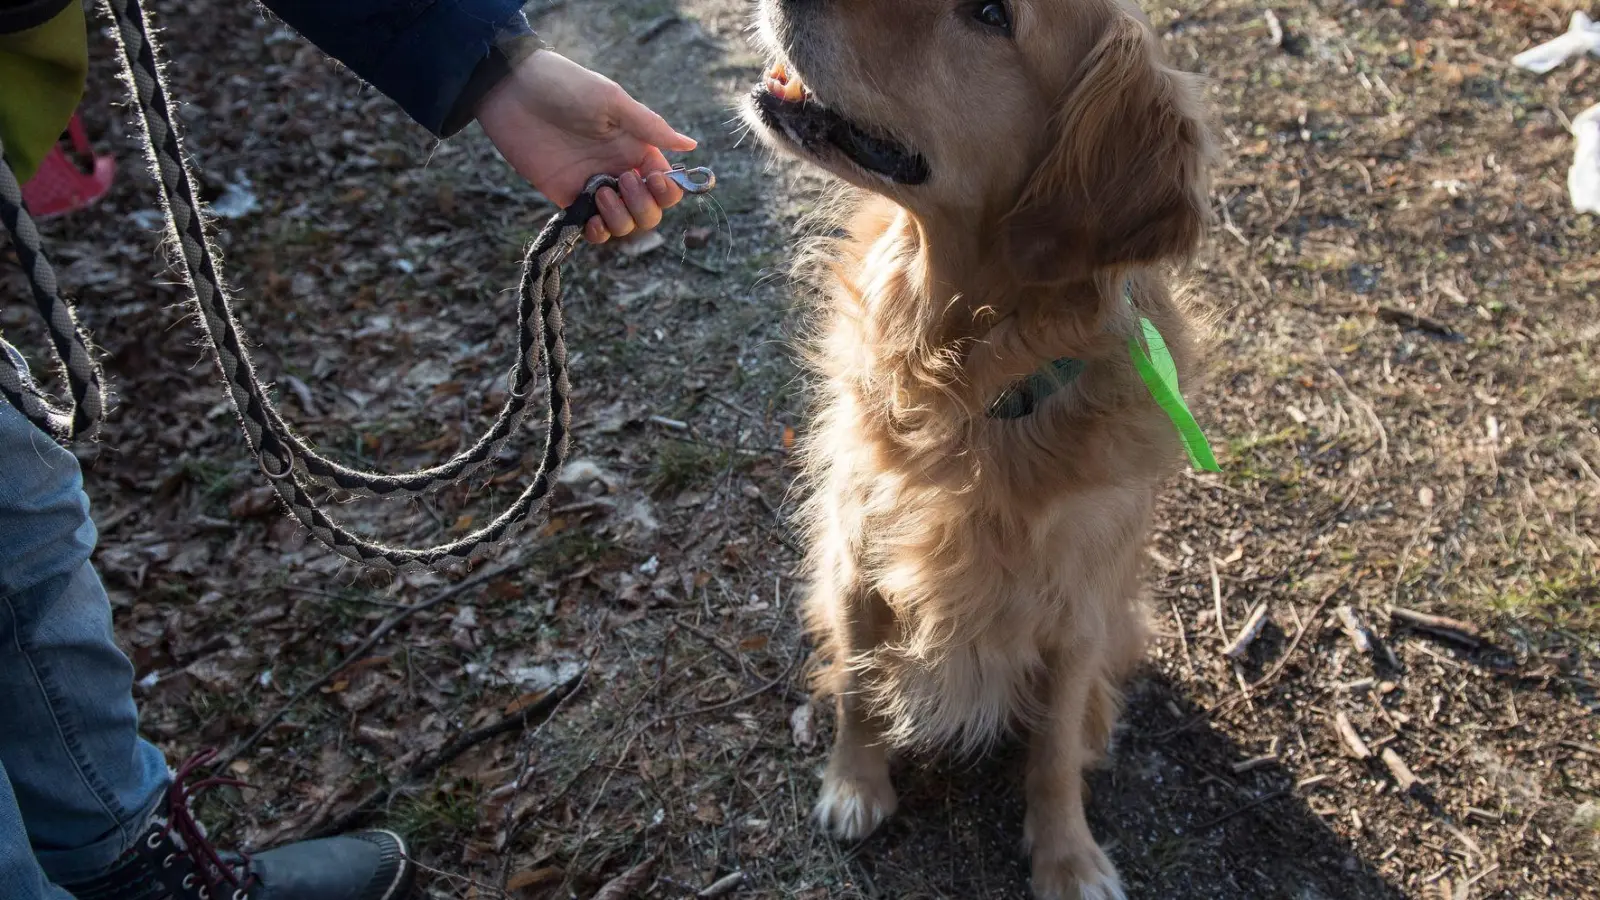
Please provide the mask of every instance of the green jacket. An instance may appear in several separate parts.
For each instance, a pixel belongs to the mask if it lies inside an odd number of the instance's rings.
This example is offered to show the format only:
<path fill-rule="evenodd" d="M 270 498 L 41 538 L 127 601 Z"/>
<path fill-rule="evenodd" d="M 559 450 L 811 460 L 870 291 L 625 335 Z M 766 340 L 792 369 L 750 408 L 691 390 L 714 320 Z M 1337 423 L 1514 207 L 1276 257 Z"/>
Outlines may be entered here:
<path fill-rule="evenodd" d="M 72 1 L 59 11 L 40 14 L 38 23 L 24 19 L 16 24 L 32 26 L 8 33 L 0 32 L 0 142 L 4 148 L 4 156 L 22 183 L 32 178 L 44 156 L 55 146 L 83 95 L 87 72 L 87 33 L 82 3 Z M 43 7 L 48 4 L 25 4 L 14 16 L 27 16 L 30 7 Z"/>

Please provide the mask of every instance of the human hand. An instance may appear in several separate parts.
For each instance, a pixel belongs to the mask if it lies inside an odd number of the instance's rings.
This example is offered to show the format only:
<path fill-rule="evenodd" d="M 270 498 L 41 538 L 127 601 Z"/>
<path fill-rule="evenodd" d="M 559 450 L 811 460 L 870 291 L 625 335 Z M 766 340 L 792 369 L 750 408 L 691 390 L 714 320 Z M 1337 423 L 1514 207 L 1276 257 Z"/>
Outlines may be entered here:
<path fill-rule="evenodd" d="M 620 192 L 604 187 L 595 195 L 599 212 L 585 226 L 585 237 L 594 244 L 658 226 L 663 210 L 681 201 L 684 192 L 662 174 L 670 168 L 662 151 L 692 151 L 697 142 L 675 131 L 664 119 L 634 99 L 615 82 L 549 50 L 540 50 L 524 58 L 479 104 L 476 117 L 499 152 L 531 185 L 562 207 L 572 204 L 590 178 L 600 173 L 619 175 Z"/>

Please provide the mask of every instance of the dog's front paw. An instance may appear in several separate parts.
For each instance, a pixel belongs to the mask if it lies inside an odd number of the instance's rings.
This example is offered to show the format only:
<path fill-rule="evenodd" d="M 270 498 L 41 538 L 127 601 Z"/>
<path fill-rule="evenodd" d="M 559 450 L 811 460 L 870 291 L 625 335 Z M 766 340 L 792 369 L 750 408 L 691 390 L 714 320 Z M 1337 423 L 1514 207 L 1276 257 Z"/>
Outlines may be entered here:
<path fill-rule="evenodd" d="M 853 842 L 865 838 L 896 810 L 897 798 L 887 771 L 842 773 L 831 765 L 824 776 L 821 793 L 813 811 L 813 817 L 819 827 L 842 841 Z"/>
<path fill-rule="evenodd" d="M 1062 857 L 1052 856 L 1044 859 L 1036 850 L 1033 861 L 1032 887 L 1036 900 L 1128 900 L 1114 866 L 1099 847 L 1090 843 L 1091 852 L 1080 852 Z"/>

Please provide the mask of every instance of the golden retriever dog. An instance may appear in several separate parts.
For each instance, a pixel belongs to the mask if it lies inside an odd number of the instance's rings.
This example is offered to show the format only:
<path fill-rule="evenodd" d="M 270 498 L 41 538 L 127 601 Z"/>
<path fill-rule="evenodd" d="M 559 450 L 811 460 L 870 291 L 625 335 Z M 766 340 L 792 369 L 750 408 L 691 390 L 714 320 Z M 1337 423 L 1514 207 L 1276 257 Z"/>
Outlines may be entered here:
<path fill-rule="evenodd" d="M 813 359 L 821 409 L 805 443 L 812 584 L 806 620 L 828 665 L 818 686 L 837 697 L 836 739 L 814 814 L 817 822 L 842 840 L 860 840 L 896 810 L 888 754 L 902 748 L 980 749 L 1011 728 L 1029 735 L 1025 830 L 1036 897 L 1104 900 L 1125 896 L 1116 871 L 1091 834 L 1085 817 L 1083 771 L 1108 745 L 1120 702 L 1119 684 L 1142 657 L 1146 635 L 1138 598 L 1140 561 L 1158 487 L 1182 459 L 1179 435 L 1130 360 L 1141 316 L 1160 329 L 1183 380 L 1198 368 L 1197 330 L 1167 289 L 1162 266 L 1192 254 L 1209 220 L 1206 173 L 1213 152 L 1197 79 L 1165 65 L 1149 23 L 1129 0 L 760 0 L 759 31 L 775 62 L 748 102 L 747 118 L 770 145 L 820 166 L 856 188 L 846 238 L 828 244 Z"/>

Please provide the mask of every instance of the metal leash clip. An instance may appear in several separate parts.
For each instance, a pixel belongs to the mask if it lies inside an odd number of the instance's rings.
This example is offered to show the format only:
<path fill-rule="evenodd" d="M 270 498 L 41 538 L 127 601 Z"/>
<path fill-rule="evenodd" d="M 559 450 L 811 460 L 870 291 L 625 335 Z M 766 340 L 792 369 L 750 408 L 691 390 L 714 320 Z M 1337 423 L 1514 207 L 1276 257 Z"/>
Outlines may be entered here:
<path fill-rule="evenodd" d="M 681 188 L 685 193 L 697 195 L 708 193 L 714 189 L 717 183 L 716 174 L 708 167 L 698 167 L 690 169 L 683 165 L 676 165 L 662 175 Z M 584 190 L 585 194 L 592 195 L 602 188 L 609 187 L 615 190 L 619 188 L 617 177 L 607 174 L 593 176 L 586 184 Z"/>
<path fill-rule="evenodd" d="M 600 189 L 608 187 L 620 191 L 618 179 L 610 174 L 601 174 L 593 177 L 586 183 L 583 192 L 572 205 L 565 209 L 564 223 L 581 226 L 599 212 L 595 196 Z M 715 189 L 717 180 L 713 171 L 706 167 L 687 168 L 683 165 L 677 165 L 662 174 L 689 195 L 703 195 Z"/>
<path fill-rule="evenodd" d="M 717 183 L 716 174 L 708 167 L 699 167 L 688 169 L 682 165 L 677 165 L 664 174 L 684 191 L 690 194 L 702 194 L 707 193 L 714 189 Z"/>

